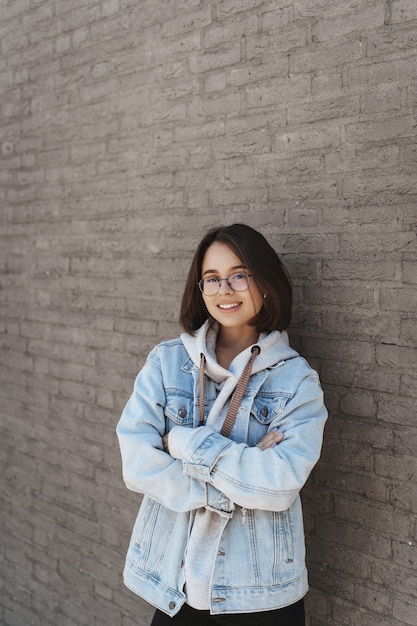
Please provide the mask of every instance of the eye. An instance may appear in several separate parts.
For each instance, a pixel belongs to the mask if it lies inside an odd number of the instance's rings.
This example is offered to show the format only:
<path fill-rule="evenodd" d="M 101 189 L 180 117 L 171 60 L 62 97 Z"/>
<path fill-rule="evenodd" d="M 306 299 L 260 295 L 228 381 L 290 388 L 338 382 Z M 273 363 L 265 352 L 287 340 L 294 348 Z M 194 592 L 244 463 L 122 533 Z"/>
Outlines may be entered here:
<path fill-rule="evenodd" d="M 213 284 L 218 283 L 218 279 L 215 277 L 207 277 L 209 278 L 204 278 L 204 283 L 207 284 Z"/>
<path fill-rule="evenodd" d="M 234 274 L 229 278 L 232 280 L 242 280 L 246 279 L 246 275 L 244 272 L 241 272 Z"/>

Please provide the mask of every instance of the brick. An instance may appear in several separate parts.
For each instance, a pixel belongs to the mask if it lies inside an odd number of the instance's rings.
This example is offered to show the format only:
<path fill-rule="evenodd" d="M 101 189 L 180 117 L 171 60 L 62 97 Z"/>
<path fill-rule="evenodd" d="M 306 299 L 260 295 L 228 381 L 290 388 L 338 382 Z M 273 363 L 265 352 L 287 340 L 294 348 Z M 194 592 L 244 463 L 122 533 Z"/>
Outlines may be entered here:
<path fill-rule="evenodd" d="M 395 433 L 394 440 L 394 451 L 400 455 L 413 455 L 417 441 L 417 435 L 413 424 L 411 427 L 407 427 L 403 429 L 397 429 Z M 411 508 L 415 510 L 415 497 L 414 502 Z"/>
<path fill-rule="evenodd" d="M 416 246 L 416 235 L 412 232 L 394 232 L 382 233 L 374 234 L 376 233 L 354 234 L 347 234 L 342 237 L 342 241 L 341 248 L 345 255 L 351 257 L 356 257 L 359 253 L 363 259 L 377 254 L 383 249 L 385 259 L 387 254 L 394 258 L 404 253 L 413 251 Z"/>
<path fill-rule="evenodd" d="M 385 506 L 383 515 L 380 515 L 380 509 L 377 505 L 345 498 L 336 498 L 335 503 L 335 514 L 337 518 L 346 520 L 351 522 L 354 521 L 369 530 L 386 533 L 396 537 L 406 536 L 410 528 L 410 522 L 401 512 L 389 509 Z"/>
<path fill-rule="evenodd" d="M 356 388 L 392 393 L 396 393 L 399 388 L 399 376 L 396 372 L 388 371 L 384 368 L 375 367 L 371 369 L 367 369 L 344 363 L 343 367 L 336 362 L 328 362 L 323 364 L 321 372 L 323 381 L 327 383 L 348 386 L 352 386 Z"/>
<path fill-rule="evenodd" d="M 264 187 L 259 188 L 255 187 L 245 188 L 241 186 L 237 188 L 221 189 L 212 192 L 212 201 L 215 206 L 230 205 L 235 203 L 242 204 L 251 204 L 256 205 L 260 203 L 265 203 L 267 200 L 267 191 Z"/>
<path fill-rule="evenodd" d="M 363 364 L 371 364 L 375 362 L 374 350 L 371 344 L 367 342 L 356 342 L 339 340 L 335 349 L 332 342 L 327 339 L 306 337 L 303 342 L 303 346 L 307 354 L 314 357 L 321 356 L 332 353 L 332 357 L 336 359 L 338 362 L 342 361 L 355 362 Z"/>
<path fill-rule="evenodd" d="M 291 151 L 318 150 L 333 147 L 338 148 L 341 142 L 340 133 L 340 129 L 336 126 L 327 126 L 326 129 L 319 123 L 316 128 L 312 127 L 308 128 L 302 128 L 298 131 L 293 131 L 277 134 L 277 145 Z"/>
<path fill-rule="evenodd" d="M 345 63 L 353 63 L 361 58 L 363 53 L 362 44 L 360 41 L 355 41 L 332 46 L 322 44 L 312 45 L 305 50 L 293 52 L 292 59 L 293 66 L 296 73 L 314 71 L 329 67 L 335 67 Z"/>
<path fill-rule="evenodd" d="M 417 563 L 417 551 L 416 546 L 412 541 L 404 542 L 400 542 L 392 541 L 393 557 L 393 561 L 400 565 L 404 564 L 411 569 L 415 571 L 415 567 Z"/>
<path fill-rule="evenodd" d="M 414 3 L 409 0 L 398 0 L 393 3 L 391 11 L 391 20 L 393 24 L 401 23 L 417 19 L 417 8 Z"/>
<path fill-rule="evenodd" d="M 409 261 L 411 262 L 404 262 L 403 265 L 403 274 L 404 282 L 407 283 L 413 284 L 417 284 L 417 262 L 413 262 Z"/>
<path fill-rule="evenodd" d="M 412 626 L 417 626 L 417 601 L 413 602 L 406 601 L 400 599 L 394 600 L 393 611 L 393 616 L 397 619 L 403 622 Z"/>
<path fill-rule="evenodd" d="M 347 306 L 347 301 L 352 302 L 365 309 L 373 309 L 374 297 L 372 292 L 365 287 L 353 287 L 347 292 L 344 287 L 338 286 L 334 287 L 330 292 L 326 287 L 314 286 L 310 286 L 305 288 L 305 301 L 309 304 L 317 304 L 321 302 L 328 305 L 335 305 L 339 307 Z"/>
<path fill-rule="evenodd" d="M 294 0 L 294 13 L 296 18 L 309 18 L 319 16 L 325 14 L 327 18 L 332 18 L 349 14 L 356 11 L 362 4 L 359 0 L 344 0 L 341 4 L 336 7 L 331 0 Z"/>
<path fill-rule="evenodd" d="M 317 71 L 311 80 L 311 92 L 312 96 L 321 96 L 326 93 L 330 93 L 335 94 L 341 93 L 342 89 L 342 73 L 339 71 L 330 72 L 329 70 L 324 73 Z"/>
<path fill-rule="evenodd" d="M 104 0 L 102 4 L 102 13 L 104 17 L 108 17 L 118 12 L 120 8 L 120 4 L 119 0 Z"/>
<path fill-rule="evenodd" d="M 333 151 L 329 151 L 325 158 L 325 168 L 327 172 L 337 172 L 360 171 L 364 168 L 392 168 L 399 165 L 400 153 L 399 147 L 395 145 L 375 146 L 366 145 L 366 147 L 345 145 L 342 150 Z"/>
<path fill-rule="evenodd" d="M 414 406 L 414 401 L 409 398 L 397 398 L 399 399 L 381 401 L 379 405 L 378 416 L 379 419 L 387 422 L 400 424 L 403 425 L 408 425 L 412 426 L 415 422 Z"/>
<path fill-rule="evenodd" d="M 396 281 L 398 274 L 398 268 L 394 262 L 372 261 L 363 261 L 360 265 L 355 261 L 324 260 L 322 267 L 322 275 L 324 279 L 331 280 L 380 281 Z"/>
<path fill-rule="evenodd" d="M 355 571 L 355 576 L 360 579 L 367 579 L 369 568 L 366 557 L 361 553 L 354 550 L 350 550 L 345 547 L 341 548 L 339 545 L 333 552 L 331 556 L 326 562 L 326 566 L 339 571 L 343 575 L 351 576 Z M 316 540 L 310 547 L 310 558 L 316 562 L 320 562 L 320 560 L 324 545 L 320 540 Z"/>
<path fill-rule="evenodd" d="M 351 125 L 348 124 L 346 128 L 346 138 L 349 143 L 368 141 L 384 141 L 396 138 L 415 136 L 417 124 L 413 117 L 409 115 L 386 119 L 380 121 L 355 124 Z"/>
<path fill-rule="evenodd" d="M 378 583 L 381 583 L 396 590 L 397 593 L 403 594 L 412 592 L 410 600 L 415 599 L 416 579 L 415 572 L 411 572 L 410 570 L 402 570 L 396 567 L 388 568 L 384 567 L 381 563 L 376 563 L 373 568 L 372 580 Z"/>
<path fill-rule="evenodd" d="M 412 346 L 416 345 L 417 333 L 417 324 L 415 318 L 408 318 L 401 321 L 401 329 L 400 336 L 402 341 L 402 345 L 407 345 Z"/>
<path fill-rule="evenodd" d="M 218 19 L 223 20 L 233 16 L 238 13 L 251 10 L 258 7 L 263 4 L 263 0 L 242 0 L 238 2 L 235 0 L 224 0 L 217 8 L 217 15 Z"/>
<path fill-rule="evenodd" d="M 213 95 L 208 99 L 203 102 L 195 99 L 188 109 L 187 114 L 188 119 L 193 123 L 202 119 L 206 119 L 215 118 L 224 111 L 228 111 L 230 115 L 238 115 L 241 111 L 242 103 L 240 94 L 232 94 L 217 96 Z"/>
<path fill-rule="evenodd" d="M 417 304 L 417 293 L 406 289 L 388 289 L 381 289 L 381 310 L 394 311 L 415 312 Z"/>
<path fill-rule="evenodd" d="M 161 33 L 162 37 L 176 37 L 193 30 L 199 30 L 211 24 L 212 20 L 211 9 L 209 5 L 205 5 L 200 9 L 191 11 L 177 16 L 170 20 L 165 21 L 162 26 Z"/>
<path fill-rule="evenodd" d="M 327 120 L 337 118 L 344 118 L 358 115 L 360 108 L 360 104 L 359 97 L 355 96 L 349 96 L 336 99 L 326 100 L 315 100 L 305 103 L 298 104 L 291 108 L 288 115 L 289 122 L 293 124 L 309 121 L 309 122 Z"/>
<path fill-rule="evenodd" d="M 233 40 L 238 40 L 249 35 L 257 32 L 258 28 L 258 19 L 256 15 L 240 15 L 235 16 L 237 17 L 232 20 L 228 20 L 220 25 L 215 25 L 205 29 L 204 36 L 204 48 L 208 48 L 221 46 Z"/>
<path fill-rule="evenodd" d="M 374 626 L 376 622 L 380 626 L 401 626 L 401 623 L 396 620 L 391 616 L 386 619 L 385 620 L 382 616 L 375 613 L 369 613 L 362 616 L 362 626 Z"/>
<path fill-rule="evenodd" d="M 288 25 L 278 33 L 258 34 L 247 37 L 246 42 L 248 59 L 255 63 L 259 59 L 264 59 L 266 51 L 270 56 L 271 61 L 274 57 L 283 56 L 294 49 L 303 48 L 307 42 L 307 32 L 305 27 L 294 25 Z"/>
<path fill-rule="evenodd" d="M 361 417 L 372 417 L 376 416 L 376 402 L 373 394 L 349 392 L 342 397 L 340 401 L 340 407 L 344 413 Z M 374 435 L 378 432 L 374 425 L 368 428 Z"/>
<path fill-rule="evenodd" d="M 402 210 L 403 218 L 403 222 L 407 224 L 415 224 L 417 220 L 417 217 L 415 204 L 411 204 L 411 205 L 406 204 L 403 208 Z"/>
<path fill-rule="evenodd" d="M 367 30 L 371 31 L 384 26 L 385 13 L 383 4 L 369 7 L 359 8 L 350 14 L 342 15 L 332 19 L 322 19 L 312 26 L 312 40 L 322 42 L 331 39 L 339 39 L 343 37 L 350 36 L 354 33 L 361 33 L 365 23 Z"/>
<path fill-rule="evenodd" d="M 294 209 L 287 212 L 286 219 L 286 223 L 290 228 L 307 227 L 312 227 L 316 225 L 319 221 L 320 211 L 317 209 Z M 318 278 L 318 271 L 313 270 L 314 274 L 309 276 L 312 278 Z M 306 274 L 307 273 L 303 272 L 302 277 L 306 278 Z M 301 274 L 297 273 L 297 277 L 299 278 Z M 294 276 L 294 272 L 290 275 Z M 300 268 L 301 264 L 300 262 L 299 266 Z"/>
<path fill-rule="evenodd" d="M 221 159 L 239 156 L 245 156 L 253 154 L 262 154 L 271 152 L 271 140 L 268 134 L 261 130 L 244 133 L 228 138 L 219 138 L 213 141 L 213 146 L 216 157 Z"/>
<path fill-rule="evenodd" d="M 263 108 L 271 106 L 276 106 L 284 103 L 290 100 L 304 97 L 310 93 L 310 82 L 308 78 L 304 76 L 292 76 L 285 80 L 279 79 L 273 80 L 263 85 L 262 84 L 247 89 L 247 105 L 249 109 L 258 108 Z M 288 65 L 286 60 L 282 69 L 284 75 L 288 74 Z"/>
<path fill-rule="evenodd" d="M 361 97 L 361 106 L 362 112 L 368 115 L 392 111 L 400 114 L 402 107 L 402 100 L 397 88 L 383 86 L 385 87 L 367 94 L 366 94 Z"/>
<path fill-rule="evenodd" d="M 413 30 L 407 31 L 399 30 L 395 32 L 392 29 L 390 33 L 385 31 L 372 33 L 368 36 L 367 45 L 367 57 L 377 57 L 383 54 L 388 54 L 397 53 L 401 51 L 413 50 L 414 48 L 416 38 L 416 34 Z"/>
<path fill-rule="evenodd" d="M 369 585 L 360 584 L 355 587 L 355 603 L 361 607 L 365 607 L 374 613 L 383 615 L 389 617 L 391 610 L 391 603 L 390 598 L 388 598 L 385 590 L 381 589 L 377 586 L 373 587 Z"/>
<path fill-rule="evenodd" d="M 417 363 L 417 348 L 406 347 L 389 344 L 379 344 L 376 349 L 376 355 L 377 363 L 382 366 L 391 367 L 409 368 Z"/>
<path fill-rule="evenodd" d="M 381 85 L 392 83 L 395 81 L 402 81 L 406 82 L 412 79 L 412 69 L 413 63 L 406 63 L 401 59 L 399 60 L 395 59 L 376 63 L 374 62 L 362 65 L 358 64 L 349 66 L 347 70 L 347 78 L 349 87 L 356 89 L 366 89 L 375 86 L 381 87 Z"/>
<path fill-rule="evenodd" d="M 358 494 L 370 501 L 377 501 L 381 503 L 385 503 L 389 501 L 388 495 L 389 489 L 386 479 L 375 478 L 369 479 L 364 484 L 363 476 L 359 471 L 362 467 L 366 473 L 366 463 L 362 464 L 356 463 L 349 468 L 349 464 L 344 462 L 349 457 L 344 453 L 339 463 L 332 463 L 333 468 L 331 473 L 334 480 L 329 481 L 323 478 L 318 471 L 317 484 L 328 489 L 334 484 L 343 484 L 345 494 Z M 358 473 L 352 475 L 352 469 L 355 469 Z M 330 463 L 325 472 L 329 472 Z M 365 552 L 369 552 L 370 548 L 368 546 Z M 382 548 L 378 545 L 378 551 Z M 317 471 L 314 476 L 317 476 Z"/>
<path fill-rule="evenodd" d="M 227 82 L 226 73 L 222 71 L 211 75 L 206 77 L 204 81 L 204 91 L 208 93 L 219 91 L 223 91 L 226 87 Z"/>
<path fill-rule="evenodd" d="M 417 375 L 413 374 L 404 374 L 401 378 L 401 385 L 400 390 L 402 395 L 405 396 L 417 397 Z"/>
<path fill-rule="evenodd" d="M 289 70 L 289 59 L 284 55 L 277 55 L 276 57 L 272 57 L 271 61 L 266 65 L 261 66 L 256 72 L 252 66 L 247 67 L 243 66 L 230 70 L 229 75 L 229 84 L 238 86 L 256 84 L 271 77 L 284 77 L 288 76 Z M 263 87 L 258 88 L 254 87 L 251 92 L 251 102 L 256 102 L 256 94 L 258 94 L 258 101 L 267 97 L 273 97 L 273 92 L 266 87 L 264 95 L 262 96 Z"/>
<path fill-rule="evenodd" d="M 415 457 L 405 457 L 397 458 L 392 456 L 380 454 L 382 455 L 375 455 L 375 472 L 379 475 L 401 482 L 413 483 L 417 474 L 417 465 Z"/>
<path fill-rule="evenodd" d="M 6 20 L 29 11 L 31 5 L 30 0 L 16 0 L 16 2 L 6 4 L 2 11 L 4 20 Z"/>
<path fill-rule="evenodd" d="M 328 466 L 335 468 L 343 469 L 350 468 L 360 472 L 368 473 L 372 471 L 373 463 L 373 454 L 368 450 L 364 449 L 360 444 L 352 445 L 352 442 L 338 442 L 337 447 L 331 448 L 324 448 L 322 455 L 322 462 Z"/>
<path fill-rule="evenodd" d="M 68 10 L 70 6 L 67 6 L 67 10 L 64 14 L 60 16 L 60 20 L 62 32 L 67 32 L 99 20 L 100 18 L 100 5 L 90 3 L 81 11 L 75 7 L 74 3 L 70 3 L 74 6 L 74 10 Z"/>
<path fill-rule="evenodd" d="M 206 51 L 204 54 L 196 55 L 190 58 L 190 69 L 193 74 L 198 74 L 217 69 L 232 66 L 241 60 L 241 53 L 240 44 L 230 44 L 224 49 L 213 51 Z"/>

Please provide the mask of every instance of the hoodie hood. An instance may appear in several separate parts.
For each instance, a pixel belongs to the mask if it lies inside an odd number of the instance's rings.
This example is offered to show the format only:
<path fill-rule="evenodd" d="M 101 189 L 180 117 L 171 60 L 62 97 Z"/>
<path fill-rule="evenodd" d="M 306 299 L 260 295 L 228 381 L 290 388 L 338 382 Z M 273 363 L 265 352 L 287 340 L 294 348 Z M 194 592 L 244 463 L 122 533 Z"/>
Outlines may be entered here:
<path fill-rule="evenodd" d="M 218 323 L 207 320 L 199 329 L 194 336 L 187 333 L 181 334 L 181 340 L 196 367 L 200 366 L 201 353 L 205 355 L 205 373 L 218 384 L 228 378 L 238 379 L 250 357 L 252 346 L 248 347 L 234 358 L 228 369 L 221 366 L 217 361 L 215 351 L 216 342 L 219 329 Z M 289 346 L 288 332 L 273 331 L 269 333 L 261 333 L 257 342 L 252 345 L 258 345 L 261 351 L 253 363 L 252 374 L 256 373 L 276 365 L 279 363 L 298 356 L 298 353 Z"/>

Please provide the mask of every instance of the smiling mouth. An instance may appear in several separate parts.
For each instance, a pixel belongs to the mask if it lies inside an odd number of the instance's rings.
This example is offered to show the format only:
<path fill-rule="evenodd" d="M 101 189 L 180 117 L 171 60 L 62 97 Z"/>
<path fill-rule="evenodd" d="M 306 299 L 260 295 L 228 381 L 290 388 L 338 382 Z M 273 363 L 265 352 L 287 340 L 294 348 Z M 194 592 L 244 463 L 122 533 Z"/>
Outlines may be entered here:
<path fill-rule="evenodd" d="M 219 304 L 218 307 L 219 308 L 222 310 L 231 310 L 240 307 L 241 303 L 235 303 L 231 304 Z"/>

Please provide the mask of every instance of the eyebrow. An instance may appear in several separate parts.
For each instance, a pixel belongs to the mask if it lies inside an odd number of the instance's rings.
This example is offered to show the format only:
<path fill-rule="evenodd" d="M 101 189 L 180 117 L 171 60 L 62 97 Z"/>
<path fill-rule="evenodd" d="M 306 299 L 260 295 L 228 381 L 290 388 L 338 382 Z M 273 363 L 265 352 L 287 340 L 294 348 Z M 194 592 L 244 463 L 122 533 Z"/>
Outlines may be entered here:
<path fill-rule="evenodd" d="M 241 265 L 235 266 L 231 268 L 230 267 L 230 271 L 235 271 L 239 269 L 247 269 L 246 265 L 242 264 Z M 202 274 L 203 278 L 206 274 L 210 274 L 219 273 L 218 270 L 212 269 L 208 269 Z"/>

